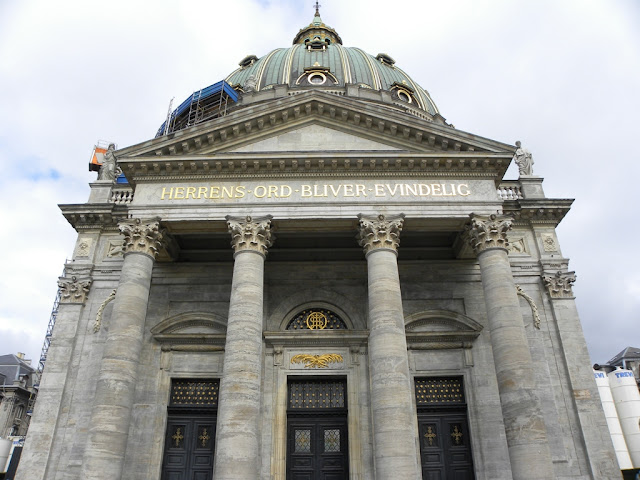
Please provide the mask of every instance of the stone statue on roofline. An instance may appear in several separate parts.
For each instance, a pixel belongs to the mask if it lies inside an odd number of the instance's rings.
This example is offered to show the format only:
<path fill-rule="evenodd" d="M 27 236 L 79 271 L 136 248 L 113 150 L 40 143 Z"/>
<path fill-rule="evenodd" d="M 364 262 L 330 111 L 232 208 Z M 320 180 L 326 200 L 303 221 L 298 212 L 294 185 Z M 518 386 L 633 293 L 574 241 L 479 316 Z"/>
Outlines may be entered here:
<path fill-rule="evenodd" d="M 256 91 L 257 86 L 257 82 L 255 77 L 254 75 L 250 75 L 246 80 L 243 86 L 243 91 L 246 93 L 250 93 Z"/>
<path fill-rule="evenodd" d="M 516 150 L 514 154 L 513 160 L 518 165 L 520 177 L 524 175 L 529 176 L 533 175 L 533 167 L 534 161 L 533 161 L 531 152 L 521 146 L 521 142 L 516 140 Z"/>
<path fill-rule="evenodd" d="M 107 151 L 104 155 L 104 160 L 99 170 L 98 175 L 98 180 L 115 181 L 117 174 L 118 167 L 116 158 L 114 154 L 115 148 L 115 144 L 111 143 L 108 147 Z"/>

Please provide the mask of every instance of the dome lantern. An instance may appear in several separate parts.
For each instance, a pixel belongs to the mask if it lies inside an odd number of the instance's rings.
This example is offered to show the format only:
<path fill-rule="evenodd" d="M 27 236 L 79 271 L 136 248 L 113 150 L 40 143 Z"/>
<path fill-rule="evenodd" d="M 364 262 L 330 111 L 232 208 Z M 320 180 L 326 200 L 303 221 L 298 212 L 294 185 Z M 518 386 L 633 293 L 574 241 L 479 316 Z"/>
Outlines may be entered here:
<path fill-rule="evenodd" d="M 332 28 L 324 24 L 320 16 L 319 9 L 320 6 L 316 0 L 315 8 L 316 8 L 314 17 L 311 23 L 307 26 L 301 29 L 295 37 L 293 41 L 294 45 L 299 44 L 306 45 L 311 42 L 321 42 L 327 45 L 334 43 L 342 45 L 342 40 L 336 31 Z"/>

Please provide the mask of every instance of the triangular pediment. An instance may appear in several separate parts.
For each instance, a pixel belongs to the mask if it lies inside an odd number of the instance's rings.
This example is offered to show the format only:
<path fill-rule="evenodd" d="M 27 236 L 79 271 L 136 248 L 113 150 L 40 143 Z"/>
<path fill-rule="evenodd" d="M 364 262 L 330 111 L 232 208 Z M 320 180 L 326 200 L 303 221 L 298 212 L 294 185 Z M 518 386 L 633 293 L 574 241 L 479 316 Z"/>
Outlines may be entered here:
<path fill-rule="evenodd" d="M 397 174 L 403 172 L 413 175 L 435 172 L 457 175 L 489 175 L 497 179 L 502 178 L 512 158 L 515 147 L 458 130 L 448 125 L 435 122 L 394 106 L 353 98 L 314 91 L 238 107 L 226 115 L 116 152 L 119 164 L 130 183 L 153 180 L 159 176 L 177 178 L 185 176 L 238 175 L 271 175 L 276 170 L 281 174 L 320 175 L 327 170 L 376 175 L 393 171 Z"/>
<path fill-rule="evenodd" d="M 225 116 L 196 125 L 116 152 L 118 159 L 145 156 L 167 157 L 176 156 L 210 155 L 219 153 L 257 151 L 259 147 L 265 147 L 264 151 L 279 151 L 277 145 L 290 140 L 301 133 L 318 131 L 332 134 L 331 141 L 336 142 L 336 146 L 326 145 L 323 150 L 344 150 L 338 146 L 349 146 L 350 141 L 359 148 L 351 148 L 346 150 L 398 150 L 420 153 L 513 153 L 515 147 L 458 130 L 446 124 L 440 124 L 395 107 L 327 93 L 312 91 L 282 99 L 264 102 L 254 105 L 241 106 Z M 317 144 L 318 140 L 310 136 L 308 140 Z"/>
<path fill-rule="evenodd" d="M 294 151 L 305 152 L 328 151 L 396 151 L 401 149 L 396 146 L 389 145 L 350 133 L 342 131 L 338 128 L 332 128 L 316 123 L 313 123 L 282 132 L 272 136 L 229 150 L 229 152 L 253 153 L 270 152 L 289 152 Z"/>

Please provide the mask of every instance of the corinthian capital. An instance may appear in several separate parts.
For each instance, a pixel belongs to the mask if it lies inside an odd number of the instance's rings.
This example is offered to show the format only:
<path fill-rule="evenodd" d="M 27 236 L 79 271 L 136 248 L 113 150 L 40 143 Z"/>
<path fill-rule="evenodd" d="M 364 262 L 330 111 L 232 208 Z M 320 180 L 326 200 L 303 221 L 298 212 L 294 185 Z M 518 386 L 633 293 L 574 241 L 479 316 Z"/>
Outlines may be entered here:
<path fill-rule="evenodd" d="M 365 255 L 374 250 L 382 248 L 389 249 L 397 252 L 400 241 L 400 234 L 402 230 L 404 218 L 403 213 L 390 219 L 381 214 L 374 218 L 367 218 L 361 214 L 358 216 L 359 220 L 359 231 L 357 237 L 358 243 L 363 248 Z"/>
<path fill-rule="evenodd" d="M 512 217 L 501 215 L 495 215 L 485 216 L 472 214 L 471 219 L 471 223 L 468 228 L 469 240 L 471 246 L 476 254 L 490 248 L 502 248 L 506 249 L 508 245 L 507 232 L 512 228 Z"/>
<path fill-rule="evenodd" d="M 120 232 L 124 235 L 124 245 L 123 250 L 125 255 L 130 252 L 134 252 L 146 254 L 155 259 L 157 257 L 159 249 L 163 246 L 165 239 L 164 229 L 160 229 L 159 220 L 158 218 L 146 221 L 139 219 L 124 220 L 119 223 Z"/>
<path fill-rule="evenodd" d="M 60 303 L 83 304 L 85 301 L 92 283 L 91 279 L 78 280 L 77 276 L 73 276 L 70 278 L 65 278 L 61 277 L 58 282 L 58 284 L 60 291 Z"/>
<path fill-rule="evenodd" d="M 559 271 L 554 274 L 543 274 L 542 277 L 544 284 L 552 298 L 572 298 L 573 296 L 572 286 L 576 279 L 575 272 L 563 272 Z"/>
<path fill-rule="evenodd" d="M 231 235 L 231 244 L 236 254 L 242 251 L 248 250 L 257 252 L 265 256 L 268 249 L 276 238 L 271 234 L 271 215 L 254 220 L 251 216 L 241 219 L 228 216 L 226 218 L 229 231 Z"/>

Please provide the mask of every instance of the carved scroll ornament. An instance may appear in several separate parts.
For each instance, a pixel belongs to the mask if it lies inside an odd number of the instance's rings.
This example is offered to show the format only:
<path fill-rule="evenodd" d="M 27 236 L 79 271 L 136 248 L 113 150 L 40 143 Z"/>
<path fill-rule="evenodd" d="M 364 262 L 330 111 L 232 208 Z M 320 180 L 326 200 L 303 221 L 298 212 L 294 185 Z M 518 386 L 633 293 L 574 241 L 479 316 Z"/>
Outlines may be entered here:
<path fill-rule="evenodd" d="M 509 243 L 507 237 L 507 233 L 512 227 L 513 218 L 505 215 L 492 215 L 488 216 L 471 214 L 471 223 L 468 228 L 469 240 L 471 246 L 476 254 L 490 248 L 502 248 L 507 249 Z"/>
<path fill-rule="evenodd" d="M 159 219 L 155 219 L 143 222 L 140 218 L 133 220 L 126 220 L 119 223 L 120 232 L 124 235 L 124 254 L 134 252 L 146 254 L 155 259 L 157 257 L 159 250 L 163 245 L 165 241 L 165 230 L 160 228 Z"/>
<path fill-rule="evenodd" d="M 374 218 L 367 218 L 363 215 L 359 215 L 359 231 L 357 236 L 358 244 L 363 248 L 365 255 L 374 250 L 382 248 L 389 249 L 397 252 L 400 242 L 400 234 L 403 228 L 404 216 L 401 214 L 396 217 L 389 219 L 381 214 Z"/>
<path fill-rule="evenodd" d="M 97 333 L 100 329 L 104 310 L 109 303 L 114 300 L 116 295 L 117 289 L 114 289 L 109 295 L 103 302 L 100 306 L 96 315 L 96 319 L 94 325 L 94 333 Z"/>
<path fill-rule="evenodd" d="M 575 272 L 565 272 L 557 271 L 554 275 L 548 274 L 542 276 L 544 284 L 552 298 L 574 298 L 572 287 L 576 280 Z"/>
<path fill-rule="evenodd" d="M 275 239 L 271 232 L 271 215 L 254 221 L 251 216 L 247 216 L 244 220 L 237 219 L 227 216 L 226 218 L 229 231 L 232 237 L 231 244 L 236 254 L 241 251 L 250 250 L 265 255 Z"/>
<path fill-rule="evenodd" d="M 535 303 L 531 297 L 521 288 L 521 286 L 516 284 L 516 291 L 518 295 L 522 297 L 527 301 L 531 308 L 534 319 L 533 325 L 536 329 L 540 329 L 541 321 L 538 309 Z"/>
<path fill-rule="evenodd" d="M 92 283 L 92 279 L 78 280 L 76 276 L 72 276 L 71 279 L 67 278 L 60 278 L 58 284 L 60 291 L 60 303 L 83 304 L 85 301 Z"/>

